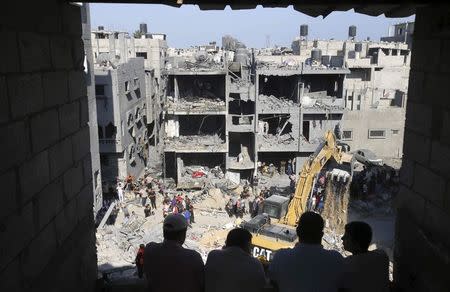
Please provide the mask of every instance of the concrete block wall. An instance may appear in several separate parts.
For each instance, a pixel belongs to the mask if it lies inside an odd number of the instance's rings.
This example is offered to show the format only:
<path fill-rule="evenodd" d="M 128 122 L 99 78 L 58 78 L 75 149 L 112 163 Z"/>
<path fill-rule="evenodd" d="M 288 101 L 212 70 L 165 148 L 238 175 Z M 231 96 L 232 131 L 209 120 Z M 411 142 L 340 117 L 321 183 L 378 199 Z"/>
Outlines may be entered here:
<path fill-rule="evenodd" d="M 397 285 L 405 291 L 450 291 L 450 279 L 447 274 L 450 269 L 450 124 L 450 112 L 450 67 L 441 65 L 448 63 L 448 50 L 450 42 L 450 8 L 435 6 L 431 8 L 421 8 L 417 10 L 412 54 L 403 151 L 403 164 L 401 170 L 401 188 L 396 203 L 398 212 L 396 226 L 396 233 L 394 257 L 394 279 Z"/>
<path fill-rule="evenodd" d="M 3 40 L 0 49 L 1 60 L 0 65 L 0 151 L 4 154 L 0 166 L 0 182 L 3 188 L 0 198 L 0 291 L 93 291 L 96 278 L 95 228 L 93 218 L 93 189 L 90 160 L 87 94 L 83 68 L 83 50 L 80 7 L 55 0 L 40 2 L 11 1 L 3 6 L 0 13 L 0 27 Z"/>

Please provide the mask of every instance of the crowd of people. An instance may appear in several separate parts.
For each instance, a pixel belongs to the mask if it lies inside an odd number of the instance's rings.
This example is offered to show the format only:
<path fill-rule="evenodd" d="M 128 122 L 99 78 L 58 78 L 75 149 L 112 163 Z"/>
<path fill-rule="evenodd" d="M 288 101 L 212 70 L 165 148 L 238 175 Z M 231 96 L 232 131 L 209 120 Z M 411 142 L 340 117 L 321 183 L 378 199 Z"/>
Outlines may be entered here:
<path fill-rule="evenodd" d="M 157 292 L 161 291 L 192 292 L 201 291 L 212 292 L 231 291 L 254 292 L 271 290 L 280 292 L 301 291 L 340 291 L 389 291 L 389 260 L 385 252 L 381 250 L 368 251 L 372 238 L 372 228 L 365 222 L 350 222 L 345 227 L 345 232 L 342 238 L 344 249 L 353 254 L 345 258 L 336 251 L 324 249 L 321 244 L 325 222 L 319 214 L 312 212 L 304 212 L 300 218 L 297 228 L 298 243 L 293 248 L 281 249 L 276 252 L 271 262 L 258 260 L 251 255 L 251 233 L 241 228 L 235 228 L 228 233 L 223 249 L 210 251 L 205 264 L 198 252 L 183 247 L 188 226 L 187 222 L 181 214 L 171 214 L 165 217 L 163 225 L 164 241 L 160 243 L 150 242 L 145 247 L 141 244 L 136 259 L 139 277 L 145 277 L 149 291 Z"/>
<path fill-rule="evenodd" d="M 393 188 L 398 188 L 399 181 L 399 177 L 397 172 L 393 169 L 385 167 L 377 166 L 364 166 L 362 171 L 354 175 L 350 189 L 352 197 L 362 199 L 366 198 L 371 195 L 375 193 L 379 193 L 380 188 L 386 190 Z"/>

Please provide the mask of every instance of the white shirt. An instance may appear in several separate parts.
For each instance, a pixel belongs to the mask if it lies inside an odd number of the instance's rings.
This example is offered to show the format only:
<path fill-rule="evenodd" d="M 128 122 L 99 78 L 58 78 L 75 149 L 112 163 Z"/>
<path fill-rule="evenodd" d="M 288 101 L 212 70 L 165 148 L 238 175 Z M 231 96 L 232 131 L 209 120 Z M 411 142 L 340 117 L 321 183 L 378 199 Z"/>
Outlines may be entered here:
<path fill-rule="evenodd" d="M 347 291 L 355 292 L 359 291 L 370 292 L 384 292 L 389 291 L 389 259 L 386 253 L 382 250 L 376 250 L 356 255 L 350 256 L 344 259 L 344 267 L 342 277 L 342 282 L 340 286 Z"/>
<path fill-rule="evenodd" d="M 259 261 L 238 247 L 230 247 L 220 250 L 214 250 L 209 253 L 208 256 L 205 268 L 205 292 L 261 292 L 265 284 L 265 278 L 263 266 Z"/>
<path fill-rule="evenodd" d="M 337 291 L 339 282 L 339 277 L 343 263 L 343 257 L 336 251 L 326 250 L 320 245 L 316 245 L 300 243 L 291 249 L 281 249 L 275 253 L 274 257 L 269 267 L 269 276 L 271 280 L 277 283 L 280 292 L 330 292 Z"/>

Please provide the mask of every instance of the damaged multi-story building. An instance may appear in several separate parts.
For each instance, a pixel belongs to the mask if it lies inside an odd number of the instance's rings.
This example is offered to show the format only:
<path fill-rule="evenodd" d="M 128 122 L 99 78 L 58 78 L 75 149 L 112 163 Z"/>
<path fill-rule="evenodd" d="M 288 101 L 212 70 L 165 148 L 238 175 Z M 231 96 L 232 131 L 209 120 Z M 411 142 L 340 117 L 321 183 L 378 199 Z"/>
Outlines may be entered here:
<path fill-rule="evenodd" d="M 408 45 L 402 42 L 356 41 L 356 27 L 350 26 L 348 40 L 308 40 L 308 25 L 301 25 L 300 36 L 293 42 L 292 51 L 282 53 L 278 50 L 248 50 L 242 47 L 235 48 L 232 52 L 219 49 L 211 51 L 201 47 L 180 51 L 171 49 L 168 91 L 168 102 L 164 112 L 166 119 L 165 175 L 175 179 L 180 187 L 201 186 L 202 182 L 198 177 L 212 178 L 225 176 L 232 181 L 238 182 L 242 179 L 252 180 L 262 165 L 272 165 L 282 172 L 288 160 L 293 161 L 298 171 L 305 159 L 317 148 L 326 130 L 332 130 L 352 150 L 364 148 L 371 150 L 381 157 L 392 158 L 401 158 L 410 55 Z"/>
<path fill-rule="evenodd" d="M 144 168 L 155 163 L 162 139 L 161 133 L 162 119 L 162 108 L 164 104 L 165 77 L 162 73 L 165 65 L 166 50 L 167 48 L 165 34 L 153 34 L 147 33 L 147 25 L 141 23 L 138 38 L 131 36 L 126 32 L 108 31 L 101 26 L 92 33 L 93 54 L 96 65 L 95 74 L 99 138 L 103 179 L 107 182 L 130 175 L 137 177 L 143 172 Z"/>

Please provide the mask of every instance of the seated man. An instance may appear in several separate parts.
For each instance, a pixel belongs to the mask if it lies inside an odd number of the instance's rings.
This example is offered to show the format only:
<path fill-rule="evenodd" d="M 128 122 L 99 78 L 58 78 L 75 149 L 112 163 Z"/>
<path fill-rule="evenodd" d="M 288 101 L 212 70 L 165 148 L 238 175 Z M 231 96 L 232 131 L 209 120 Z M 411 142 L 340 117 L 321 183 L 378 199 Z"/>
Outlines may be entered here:
<path fill-rule="evenodd" d="M 164 219 L 163 230 L 164 241 L 160 243 L 151 242 L 146 246 L 144 254 L 144 272 L 147 278 L 149 291 L 156 292 L 164 291 L 165 292 L 202 292 L 204 289 L 204 265 L 200 254 L 194 250 L 186 249 L 182 247 L 186 237 L 187 225 L 186 219 L 181 214 L 170 214 Z"/>
<path fill-rule="evenodd" d="M 344 249 L 352 253 L 352 255 L 344 259 L 344 266 L 341 281 L 341 291 L 379 291 L 377 292 L 389 291 L 389 260 L 387 254 L 381 250 L 367 251 L 372 239 L 372 232 L 371 228 L 367 223 L 355 221 L 347 224 L 345 227 L 345 232 L 342 238 Z"/>
<path fill-rule="evenodd" d="M 238 292 L 261 292 L 265 284 L 265 278 L 263 266 L 259 261 L 251 256 L 250 251 L 250 245 L 252 236 L 249 231 L 241 228 L 237 228 L 230 231 L 228 234 L 225 247 L 221 250 L 214 250 L 209 253 L 205 268 L 205 292 L 231 292 Z"/>
<path fill-rule="evenodd" d="M 320 215 L 313 212 L 306 212 L 301 215 L 296 231 L 300 242 L 293 248 L 281 249 L 275 253 L 274 257 L 269 266 L 269 276 L 275 288 L 282 292 L 308 292 L 312 291 L 321 292 L 329 292 L 338 291 L 339 277 L 343 262 L 342 256 L 336 251 L 326 250 L 322 247 L 321 242 L 323 234 L 324 221 Z"/>

